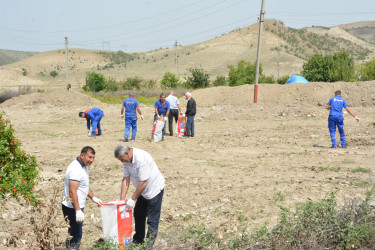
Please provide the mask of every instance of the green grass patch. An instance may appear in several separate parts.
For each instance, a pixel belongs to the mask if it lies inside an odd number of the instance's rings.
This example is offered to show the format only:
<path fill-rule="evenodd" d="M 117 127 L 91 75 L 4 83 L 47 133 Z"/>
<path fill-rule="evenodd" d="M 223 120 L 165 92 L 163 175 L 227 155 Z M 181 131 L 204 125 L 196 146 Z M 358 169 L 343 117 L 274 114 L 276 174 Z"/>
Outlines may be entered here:
<path fill-rule="evenodd" d="M 94 94 L 90 94 L 90 96 L 104 103 L 111 104 L 122 104 L 125 99 L 129 97 L 128 95 L 121 95 L 109 93 L 105 93 L 100 95 Z M 145 96 L 139 95 L 135 97 L 139 103 L 141 103 L 145 105 L 153 105 L 158 98 L 159 100 L 159 96 Z"/>
<path fill-rule="evenodd" d="M 342 163 L 345 164 L 351 164 L 355 163 L 355 161 L 350 159 L 346 159 L 342 160 Z"/>
<path fill-rule="evenodd" d="M 359 166 L 352 170 L 353 173 L 370 173 L 370 170 L 365 168 L 359 167 Z"/>

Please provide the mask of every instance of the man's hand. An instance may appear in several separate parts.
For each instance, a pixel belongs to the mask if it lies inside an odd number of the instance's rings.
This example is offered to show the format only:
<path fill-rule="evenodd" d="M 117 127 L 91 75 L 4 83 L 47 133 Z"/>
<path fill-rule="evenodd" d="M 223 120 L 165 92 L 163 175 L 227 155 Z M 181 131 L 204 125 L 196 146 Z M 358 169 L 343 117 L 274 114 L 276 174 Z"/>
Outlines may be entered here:
<path fill-rule="evenodd" d="M 358 123 L 360 121 L 360 117 L 359 119 L 356 115 L 355 118 Z"/>
<path fill-rule="evenodd" d="M 124 115 L 122 113 L 121 115 L 121 119 L 124 119 Z"/>
<path fill-rule="evenodd" d="M 98 198 L 94 196 L 92 199 L 93 202 L 99 205 L 99 204 L 103 202 Z"/>
<path fill-rule="evenodd" d="M 140 115 L 140 117 L 143 121 L 144 118 L 143 115 Z"/>
<path fill-rule="evenodd" d="M 164 118 L 164 121 L 168 121 L 168 117 L 166 115 Z"/>
<path fill-rule="evenodd" d="M 77 210 L 75 211 L 76 213 L 76 221 L 82 223 L 84 221 L 84 217 L 85 217 L 83 212 L 81 210 Z"/>
<path fill-rule="evenodd" d="M 135 201 L 134 200 L 130 198 L 131 199 L 127 200 L 126 204 L 128 208 L 128 210 L 132 210 L 135 204 Z"/>

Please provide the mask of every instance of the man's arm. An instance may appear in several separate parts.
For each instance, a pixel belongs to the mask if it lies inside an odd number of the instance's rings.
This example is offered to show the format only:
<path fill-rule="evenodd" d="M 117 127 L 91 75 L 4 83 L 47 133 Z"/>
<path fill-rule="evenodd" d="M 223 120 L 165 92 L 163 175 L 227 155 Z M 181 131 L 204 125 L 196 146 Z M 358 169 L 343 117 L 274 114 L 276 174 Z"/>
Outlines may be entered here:
<path fill-rule="evenodd" d="M 180 104 L 177 104 L 179 112 L 181 112 L 181 108 Z"/>
<path fill-rule="evenodd" d="M 123 106 L 122 105 L 121 112 L 121 116 L 123 116 L 125 107 Z"/>
<path fill-rule="evenodd" d="M 351 111 L 349 107 L 344 108 L 348 111 L 347 112 L 355 118 L 355 114 Z"/>
<path fill-rule="evenodd" d="M 158 110 L 159 109 L 155 107 L 155 112 L 158 117 L 159 115 Z"/>
<path fill-rule="evenodd" d="M 89 187 L 88 197 L 91 199 L 95 196 L 94 195 L 90 188 Z"/>
<path fill-rule="evenodd" d="M 90 118 L 86 118 L 87 122 L 87 129 L 90 130 L 91 120 Z"/>
<path fill-rule="evenodd" d="M 167 109 L 166 116 L 167 118 L 169 115 L 170 109 Z"/>
<path fill-rule="evenodd" d="M 72 201 L 73 206 L 75 210 L 80 210 L 80 206 L 79 205 L 77 191 L 79 184 L 79 182 L 75 181 L 69 181 L 69 195 Z"/>
<path fill-rule="evenodd" d="M 130 176 L 126 176 L 128 177 L 124 177 L 122 181 L 121 188 L 120 200 L 125 200 L 125 197 L 127 193 L 129 187 L 130 181 Z"/>
<path fill-rule="evenodd" d="M 330 104 L 327 103 L 326 105 L 326 109 L 329 110 L 330 110 Z"/>
<path fill-rule="evenodd" d="M 136 109 L 141 117 L 142 121 L 143 120 L 143 116 L 140 108 L 139 105 Z"/>
<path fill-rule="evenodd" d="M 146 179 L 145 181 L 141 181 L 138 185 L 134 193 L 131 197 L 131 199 L 135 200 L 134 201 L 138 199 L 139 195 L 140 196 L 147 185 L 148 181 Z"/>

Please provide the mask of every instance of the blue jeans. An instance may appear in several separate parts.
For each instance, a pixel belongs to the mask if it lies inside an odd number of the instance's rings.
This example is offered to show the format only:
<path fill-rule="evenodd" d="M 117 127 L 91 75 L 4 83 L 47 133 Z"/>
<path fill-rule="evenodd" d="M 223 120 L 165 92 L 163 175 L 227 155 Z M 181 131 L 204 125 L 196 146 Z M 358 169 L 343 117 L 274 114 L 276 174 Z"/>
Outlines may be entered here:
<path fill-rule="evenodd" d="M 166 122 L 165 122 L 162 132 L 162 139 L 164 139 L 165 131 L 166 133 Z M 154 123 L 157 119 L 157 115 L 155 113 L 154 119 Z M 167 115 L 164 114 L 159 116 L 163 116 L 163 118 Z"/>
<path fill-rule="evenodd" d="M 66 241 L 66 248 L 69 249 L 79 249 L 82 237 L 82 229 L 83 223 L 78 223 L 76 220 L 75 210 L 76 209 L 67 207 L 64 205 L 62 205 L 62 209 L 65 220 L 69 219 L 69 224 L 70 226 L 68 230 L 69 235 L 70 235 L 74 238 L 68 239 Z M 81 208 L 82 212 L 84 211 L 84 208 Z"/>
<path fill-rule="evenodd" d="M 146 237 L 150 240 L 148 246 L 152 247 L 157 236 L 161 210 L 162 201 L 164 189 L 159 192 L 160 193 L 153 198 L 149 200 L 145 199 L 142 195 L 138 198 L 134 208 L 135 232 L 133 239 L 134 244 L 140 244 L 144 243 L 145 233 L 146 219 L 147 217 L 147 223 L 148 229 Z"/>
<path fill-rule="evenodd" d="M 92 121 L 92 135 L 96 135 L 96 129 L 98 128 L 98 132 L 97 134 L 100 135 L 102 134 L 100 123 L 101 120 L 104 115 L 103 111 L 102 113 L 96 116 L 95 117 Z"/>
<path fill-rule="evenodd" d="M 344 147 L 346 146 L 345 134 L 344 129 L 344 118 L 341 116 L 332 116 L 332 115 L 328 117 L 328 126 L 330 134 L 332 145 L 332 147 L 337 147 L 337 142 L 335 137 L 336 131 L 336 127 L 338 128 L 340 136 L 341 146 Z"/>
<path fill-rule="evenodd" d="M 186 128 L 186 136 L 191 137 L 189 136 L 194 137 L 194 120 L 195 116 L 189 116 L 187 117 Z"/>
<path fill-rule="evenodd" d="M 135 140 L 137 131 L 137 117 L 135 116 L 125 116 L 125 133 L 124 137 L 127 138 L 128 138 L 130 134 L 130 130 L 132 127 L 132 135 L 131 140 Z"/>

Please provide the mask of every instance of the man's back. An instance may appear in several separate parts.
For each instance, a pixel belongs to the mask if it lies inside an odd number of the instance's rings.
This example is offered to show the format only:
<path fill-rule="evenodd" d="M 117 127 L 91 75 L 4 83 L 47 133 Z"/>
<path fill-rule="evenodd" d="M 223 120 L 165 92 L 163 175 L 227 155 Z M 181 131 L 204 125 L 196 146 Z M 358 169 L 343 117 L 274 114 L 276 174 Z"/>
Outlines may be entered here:
<path fill-rule="evenodd" d="M 348 106 L 345 100 L 340 96 L 335 96 L 330 99 L 328 103 L 330 106 L 330 111 L 329 115 L 343 116 L 342 115 L 342 109 L 348 107 Z"/>

